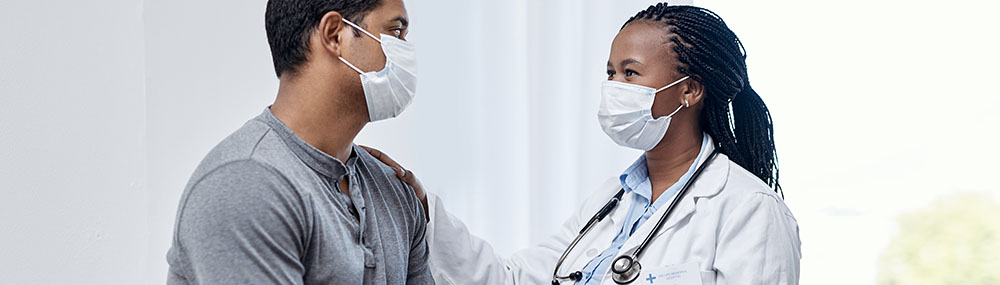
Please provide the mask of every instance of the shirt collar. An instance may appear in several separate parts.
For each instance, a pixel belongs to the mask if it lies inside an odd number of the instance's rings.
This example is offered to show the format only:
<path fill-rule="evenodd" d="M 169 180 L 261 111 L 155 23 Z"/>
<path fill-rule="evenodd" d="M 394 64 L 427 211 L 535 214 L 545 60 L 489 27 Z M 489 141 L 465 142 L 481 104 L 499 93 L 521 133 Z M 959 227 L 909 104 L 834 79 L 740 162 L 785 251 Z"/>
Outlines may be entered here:
<path fill-rule="evenodd" d="M 649 201 L 651 197 L 651 186 L 649 180 L 645 154 L 643 154 L 620 175 L 621 185 L 626 192 L 633 192 Z M 686 173 L 673 185 L 667 189 L 664 193 L 673 193 L 691 177 L 696 170 L 699 163 L 707 154 L 714 149 L 710 147 L 712 143 L 709 134 L 703 133 L 703 140 L 698 155 Z"/>
<path fill-rule="evenodd" d="M 297 158 L 319 174 L 331 179 L 338 181 L 350 171 L 350 169 L 354 169 L 357 163 L 357 154 L 359 150 L 357 145 L 353 145 L 351 154 L 346 164 L 336 158 L 325 153 L 304 141 L 274 115 L 268 107 L 255 119 L 268 125 L 281 139 Z"/>
<path fill-rule="evenodd" d="M 622 187 L 626 192 L 633 192 L 649 200 L 651 195 L 651 187 L 648 182 L 648 172 L 645 155 L 643 154 L 630 166 L 620 175 L 620 179 Z"/>

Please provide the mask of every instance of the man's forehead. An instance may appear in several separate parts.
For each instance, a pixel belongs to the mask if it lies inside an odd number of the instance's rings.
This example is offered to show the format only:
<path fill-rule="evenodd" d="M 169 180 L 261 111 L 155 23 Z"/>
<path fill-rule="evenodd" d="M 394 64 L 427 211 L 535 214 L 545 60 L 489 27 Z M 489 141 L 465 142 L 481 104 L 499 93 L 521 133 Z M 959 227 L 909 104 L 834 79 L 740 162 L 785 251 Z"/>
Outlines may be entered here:
<path fill-rule="evenodd" d="M 380 18 L 389 21 L 401 20 L 404 22 L 408 22 L 408 15 L 404 4 L 402 0 L 382 0 L 382 4 L 372 11 L 371 14 L 377 15 L 379 19 Z"/>

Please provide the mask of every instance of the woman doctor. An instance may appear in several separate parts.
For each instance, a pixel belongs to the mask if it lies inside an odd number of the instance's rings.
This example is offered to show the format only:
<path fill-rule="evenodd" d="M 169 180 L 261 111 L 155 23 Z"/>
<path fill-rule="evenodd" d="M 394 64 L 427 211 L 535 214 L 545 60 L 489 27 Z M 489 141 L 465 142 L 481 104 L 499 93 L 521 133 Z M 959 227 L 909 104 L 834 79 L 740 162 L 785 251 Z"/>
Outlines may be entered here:
<path fill-rule="evenodd" d="M 424 193 L 414 176 L 377 150 L 368 150 L 399 170 L 400 176 L 413 186 L 428 210 L 427 237 L 432 274 L 439 284 L 797 284 L 799 277 L 800 244 L 796 220 L 776 192 L 779 187 L 770 113 L 762 100 L 749 84 L 742 43 L 717 14 L 694 6 L 669 6 L 663 2 L 645 9 L 627 21 L 612 44 L 598 117 L 603 130 L 619 145 L 646 151 L 630 167 L 600 188 L 567 220 L 557 234 L 537 246 L 524 249 L 507 258 L 495 254 L 488 242 L 469 233 L 462 222 L 448 213 L 438 196 Z M 656 230 L 672 201 L 673 208 Z M 682 196 L 676 196 L 688 184 Z"/>

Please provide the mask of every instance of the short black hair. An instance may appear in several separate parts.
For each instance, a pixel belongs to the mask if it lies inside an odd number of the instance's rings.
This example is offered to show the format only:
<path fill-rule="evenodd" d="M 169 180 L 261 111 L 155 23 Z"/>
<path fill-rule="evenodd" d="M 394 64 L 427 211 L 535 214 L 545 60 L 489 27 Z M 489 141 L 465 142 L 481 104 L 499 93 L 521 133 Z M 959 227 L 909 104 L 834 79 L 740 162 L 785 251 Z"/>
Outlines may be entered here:
<path fill-rule="evenodd" d="M 288 72 L 295 73 L 300 66 L 306 62 L 309 49 L 309 38 L 312 32 L 318 25 L 324 15 L 332 11 L 337 11 L 346 19 L 360 25 L 366 15 L 382 4 L 382 0 L 268 0 L 265 15 L 265 27 L 277 77 Z"/>

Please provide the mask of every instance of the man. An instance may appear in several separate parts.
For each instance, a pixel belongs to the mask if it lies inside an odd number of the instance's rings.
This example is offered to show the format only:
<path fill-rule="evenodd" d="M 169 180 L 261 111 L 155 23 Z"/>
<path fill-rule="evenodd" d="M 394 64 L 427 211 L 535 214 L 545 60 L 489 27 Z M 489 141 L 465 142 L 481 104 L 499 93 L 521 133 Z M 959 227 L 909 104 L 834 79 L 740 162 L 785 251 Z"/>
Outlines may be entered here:
<path fill-rule="evenodd" d="M 428 268 L 424 213 L 411 188 L 397 178 L 394 169 L 383 164 L 352 143 L 366 123 L 397 116 L 409 103 L 416 81 L 412 48 L 404 39 L 408 27 L 407 12 L 401 0 L 271 0 L 267 2 L 266 29 L 280 86 L 274 104 L 220 143 L 204 159 L 191 178 L 180 201 L 172 245 L 167 257 L 170 265 L 168 284 L 433 284 Z"/>

